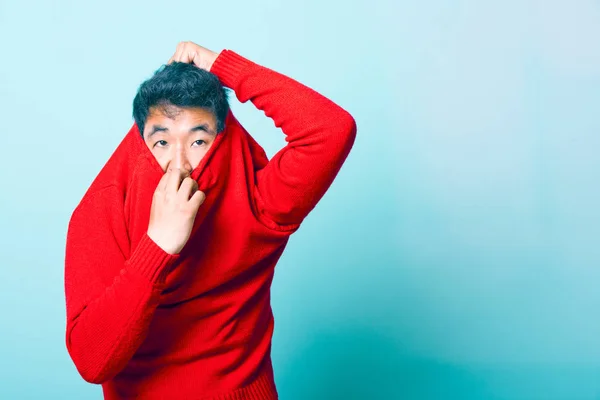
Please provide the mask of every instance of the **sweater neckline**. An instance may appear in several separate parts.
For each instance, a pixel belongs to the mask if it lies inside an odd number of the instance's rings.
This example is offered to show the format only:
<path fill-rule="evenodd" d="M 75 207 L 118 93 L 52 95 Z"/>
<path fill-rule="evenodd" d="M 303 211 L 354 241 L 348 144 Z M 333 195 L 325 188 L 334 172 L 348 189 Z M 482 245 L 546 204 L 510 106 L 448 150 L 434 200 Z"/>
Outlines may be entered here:
<path fill-rule="evenodd" d="M 226 135 L 230 124 L 230 112 L 229 112 L 226 119 L 225 129 L 218 133 L 213 144 L 209 149 L 200 162 L 191 172 L 190 177 L 198 182 L 204 170 L 208 170 L 207 165 Z M 147 146 L 140 134 L 138 129 L 135 130 L 138 130 L 137 139 L 141 146 L 143 154 L 149 163 L 153 171 L 162 176 L 164 172 L 161 166 Z M 209 170 L 208 174 L 211 175 L 209 179 L 213 177 Z"/>

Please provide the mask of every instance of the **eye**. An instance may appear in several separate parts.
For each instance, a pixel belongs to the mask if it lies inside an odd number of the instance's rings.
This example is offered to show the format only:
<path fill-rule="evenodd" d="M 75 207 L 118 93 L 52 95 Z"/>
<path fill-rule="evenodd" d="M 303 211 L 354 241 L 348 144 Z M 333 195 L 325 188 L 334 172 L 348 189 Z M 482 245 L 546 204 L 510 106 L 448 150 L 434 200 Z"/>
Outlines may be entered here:
<path fill-rule="evenodd" d="M 198 140 L 194 141 L 194 144 L 198 144 L 196 145 L 200 146 L 204 144 L 205 144 L 207 143 L 203 140 Z"/>
<path fill-rule="evenodd" d="M 164 140 L 160 140 L 156 142 L 153 147 L 156 147 L 156 145 L 159 145 L 159 147 L 163 147 L 167 145 L 167 142 Z"/>

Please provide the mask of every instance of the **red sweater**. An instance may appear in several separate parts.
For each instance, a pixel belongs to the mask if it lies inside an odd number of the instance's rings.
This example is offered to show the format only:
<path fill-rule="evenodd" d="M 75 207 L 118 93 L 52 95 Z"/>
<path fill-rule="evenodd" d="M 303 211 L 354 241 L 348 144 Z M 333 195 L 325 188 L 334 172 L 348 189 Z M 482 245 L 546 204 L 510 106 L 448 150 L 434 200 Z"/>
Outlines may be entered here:
<path fill-rule="evenodd" d="M 147 236 L 152 195 L 163 173 L 134 124 L 95 179 L 71 215 L 68 227 L 65 257 L 66 347 L 79 373 L 88 382 L 101 384 L 106 399 L 277 399 L 270 354 L 274 323 L 270 302 L 270 289 L 275 266 L 292 234 L 329 188 L 354 143 L 357 125 L 350 114 L 320 94 L 290 78 L 252 62 L 230 50 L 222 50 L 211 69 L 224 85 L 232 89 L 241 102 L 251 101 L 280 127 L 286 136 L 287 145 L 269 161 L 263 150 L 230 112 L 227 117 L 226 127 L 191 175 L 206 194 L 206 200 L 200 207 L 189 241 L 179 254 L 169 255 Z"/>

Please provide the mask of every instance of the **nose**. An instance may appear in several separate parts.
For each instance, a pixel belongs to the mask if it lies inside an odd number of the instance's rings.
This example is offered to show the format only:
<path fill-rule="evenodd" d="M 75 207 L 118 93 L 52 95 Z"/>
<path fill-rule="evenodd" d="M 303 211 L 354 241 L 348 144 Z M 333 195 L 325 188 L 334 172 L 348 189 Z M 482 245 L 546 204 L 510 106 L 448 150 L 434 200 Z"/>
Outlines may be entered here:
<path fill-rule="evenodd" d="M 170 166 L 184 170 L 191 174 L 193 169 L 191 164 L 185 153 L 183 146 L 179 146 L 176 151 L 171 161 Z"/>

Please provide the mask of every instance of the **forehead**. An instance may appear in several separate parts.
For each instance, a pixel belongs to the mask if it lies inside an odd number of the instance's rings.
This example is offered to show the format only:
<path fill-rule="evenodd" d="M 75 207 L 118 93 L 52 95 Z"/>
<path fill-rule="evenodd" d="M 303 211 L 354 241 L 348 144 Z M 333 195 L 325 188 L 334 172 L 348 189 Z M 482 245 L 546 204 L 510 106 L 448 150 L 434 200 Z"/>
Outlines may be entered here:
<path fill-rule="evenodd" d="M 154 106 L 150 108 L 147 120 L 147 124 L 151 122 L 174 123 L 194 123 L 199 121 L 204 122 L 215 123 L 216 118 L 212 112 L 204 108 L 194 107 L 180 107 L 172 105 L 160 105 L 158 106 Z"/>

